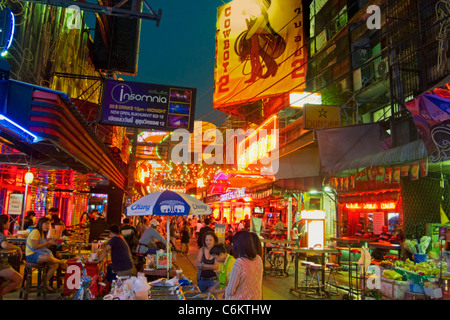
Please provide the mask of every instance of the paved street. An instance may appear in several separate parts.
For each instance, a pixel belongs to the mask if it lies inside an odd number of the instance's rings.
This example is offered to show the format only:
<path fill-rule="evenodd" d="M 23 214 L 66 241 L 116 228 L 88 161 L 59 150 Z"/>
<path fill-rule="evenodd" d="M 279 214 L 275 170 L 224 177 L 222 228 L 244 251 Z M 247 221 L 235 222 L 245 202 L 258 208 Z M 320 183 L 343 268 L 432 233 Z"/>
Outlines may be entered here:
<path fill-rule="evenodd" d="M 288 276 L 280 276 L 273 274 L 269 271 L 263 278 L 263 300 L 281 300 L 285 301 L 306 300 L 319 300 L 314 298 L 303 295 L 301 297 L 295 293 L 290 293 L 290 289 L 294 286 L 294 267 L 291 263 L 288 269 Z M 198 251 L 196 239 L 191 239 L 189 254 L 185 255 L 177 254 L 176 259 L 176 265 L 182 269 L 186 277 L 196 283 L 196 278 L 197 270 L 195 267 L 195 262 Z M 348 273 L 345 271 L 340 271 L 337 280 L 339 286 L 343 287 L 347 287 L 348 283 Z M 332 295 L 329 297 L 321 298 L 320 300 L 345 300 L 348 292 L 344 290 L 339 290 L 339 295 Z M 19 291 L 18 289 L 4 296 L 4 300 L 20 300 L 19 295 Z M 39 300 L 43 298 L 36 296 L 35 292 L 29 295 L 29 300 Z M 55 294 L 48 294 L 47 299 L 50 300 L 57 300 L 58 296 Z M 299 278 L 303 275 L 304 270 L 303 267 L 299 266 Z M 449 300 L 450 296 L 448 294 L 444 294 L 444 300 Z M 177 248 L 181 247 L 179 241 L 177 241 Z"/>

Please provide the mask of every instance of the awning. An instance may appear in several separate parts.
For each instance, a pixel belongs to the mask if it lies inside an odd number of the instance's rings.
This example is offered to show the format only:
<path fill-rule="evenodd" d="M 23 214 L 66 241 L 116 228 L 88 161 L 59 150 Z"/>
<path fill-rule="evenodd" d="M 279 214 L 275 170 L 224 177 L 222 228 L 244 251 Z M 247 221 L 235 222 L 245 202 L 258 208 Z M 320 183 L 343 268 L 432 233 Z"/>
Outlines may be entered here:
<path fill-rule="evenodd" d="M 22 141 L 28 151 L 41 154 L 81 173 L 91 172 L 100 174 L 119 188 L 124 189 L 126 184 L 125 175 L 118 166 L 109 150 L 97 137 L 76 108 L 66 94 L 46 88 L 36 86 L 12 80 L 9 80 L 7 102 L 5 115 L 37 137 L 32 143 Z"/>
<path fill-rule="evenodd" d="M 350 161 L 340 162 L 322 168 L 322 173 L 330 176 L 338 174 L 346 170 L 349 170 L 374 166 L 387 166 L 401 164 L 426 158 L 428 155 L 425 146 L 421 140 L 416 140 L 416 141 L 384 151 L 351 160 Z"/>

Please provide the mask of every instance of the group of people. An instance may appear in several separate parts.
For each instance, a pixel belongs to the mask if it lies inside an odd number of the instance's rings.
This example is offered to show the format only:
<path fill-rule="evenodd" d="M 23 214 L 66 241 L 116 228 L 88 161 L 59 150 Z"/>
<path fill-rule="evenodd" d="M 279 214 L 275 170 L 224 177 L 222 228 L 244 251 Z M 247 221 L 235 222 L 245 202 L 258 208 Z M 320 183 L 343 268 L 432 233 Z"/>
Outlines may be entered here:
<path fill-rule="evenodd" d="M 198 269 L 197 284 L 202 292 L 209 291 L 226 299 L 262 299 L 262 278 L 263 266 L 261 257 L 262 253 L 261 243 L 258 236 L 244 228 L 233 233 L 229 241 L 232 246 L 232 251 L 229 245 L 219 244 L 212 221 L 207 217 L 203 222 L 199 219 L 180 219 L 176 217 L 171 220 L 169 230 L 165 230 L 161 218 L 153 219 L 142 217 L 134 227 L 129 218 L 125 218 L 120 226 L 111 224 L 108 229 L 110 236 L 98 253 L 98 261 L 102 261 L 110 254 L 112 271 L 119 276 L 129 276 L 136 275 L 139 267 L 139 257 L 144 257 L 170 245 L 183 254 L 189 253 L 189 242 L 192 237 L 197 238 L 199 250 L 195 265 Z M 42 284 L 49 293 L 55 291 L 49 282 L 58 268 L 66 269 L 68 267 L 65 261 L 59 258 L 52 248 L 56 247 L 57 240 L 49 235 L 51 229 L 63 221 L 53 211 L 51 215 L 42 217 L 36 221 L 34 214 L 28 214 L 29 220 L 28 225 L 35 227 L 29 232 L 26 242 L 25 255 L 28 262 L 47 265 L 47 271 L 43 280 Z M 6 285 L 0 286 L 0 298 L 21 284 L 23 276 L 9 264 L 7 258 L 0 258 L 0 277 L 8 280 Z M 0 215 L 0 245 L 2 249 L 15 250 L 21 260 L 23 253 L 20 248 L 8 242 L 5 233 L 10 227 L 10 219 L 8 215 Z M 164 233 L 169 232 L 170 243 L 167 243 Z M 181 249 L 176 248 L 176 239 L 181 241 Z"/>
<path fill-rule="evenodd" d="M 224 244 L 218 244 L 218 239 L 214 232 L 210 230 L 206 230 L 200 237 L 202 245 L 199 250 L 195 264 L 198 271 L 197 278 L 197 285 L 202 292 L 210 292 L 221 298 L 228 300 L 258 300 L 262 299 L 262 279 L 263 275 L 262 250 L 261 242 L 257 234 L 243 229 L 234 234 L 232 240 L 232 250 L 230 254 Z"/>
<path fill-rule="evenodd" d="M 47 265 L 47 271 L 43 280 L 42 286 L 48 291 L 55 291 L 50 285 L 50 279 L 59 267 L 66 269 L 67 265 L 65 261 L 57 258 L 50 248 L 57 244 L 56 239 L 47 236 L 51 229 L 53 221 L 48 217 L 42 217 L 37 222 L 36 226 L 28 235 L 26 242 L 25 255 L 28 262 Z M 22 275 L 9 264 L 8 258 L 0 258 L 0 278 L 8 279 L 8 283 L 0 288 L 0 299 L 7 293 L 13 290 L 20 285 L 23 279 Z M 21 261 L 23 253 L 20 248 L 8 242 L 6 234 L 10 227 L 10 217 L 3 213 L 0 217 L 0 245 L 2 249 L 9 250 L 15 250 L 18 257 L 18 261 Z"/>

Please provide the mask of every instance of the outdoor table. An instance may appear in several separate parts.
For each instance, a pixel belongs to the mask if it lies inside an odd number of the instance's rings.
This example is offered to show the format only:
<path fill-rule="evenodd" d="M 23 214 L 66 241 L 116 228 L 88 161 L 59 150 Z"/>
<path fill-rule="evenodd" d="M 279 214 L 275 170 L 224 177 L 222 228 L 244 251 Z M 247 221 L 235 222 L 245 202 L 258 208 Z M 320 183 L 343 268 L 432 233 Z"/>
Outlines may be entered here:
<path fill-rule="evenodd" d="M 378 242 L 372 242 L 368 243 L 369 248 L 378 248 L 384 250 L 388 250 L 388 251 L 392 250 L 396 250 L 398 253 L 398 257 L 401 258 L 401 245 L 397 244 L 393 244 L 387 241 L 380 241 Z"/>
<path fill-rule="evenodd" d="M 290 250 L 291 252 L 295 254 L 295 266 L 294 287 L 290 289 L 290 292 L 294 291 L 295 292 L 299 293 L 301 296 L 302 292 L 300 288 L 299 290 L 298 283 L 298 277 L 299 279 L 298 272 L 299 268 L 298 267 L 298 254 L 301 253 L 313 253 L 320 254 L 321 256 L 321 264 L 323 267 L 321 273 L 322 283 L 324 286 L 325 278 L 325 254 L 328 253 L 335 253 L 339 252 L 339 250 L 334 248 L 330 248 L 316 249 L 303 247 L 301 248 L 294 248 Z M 328 297 L 329 295 L 328 291 L 323 290 L 327 295 Z"/>
<path fill-rule="evenodd" d="M 8 258 L 16 254 L 17 251 L 13 249 L 12 250 L 0 249 L 0 258 Z"/>
<path fill-rule="evenodd" d="M 84 246 L 90 245 L 88 243 L 76 241 L 72 241 L 68 240 L 70 241 L 63 242 L 62 246 L 66 246 L 70 248 L 76 248 L 76 249 L 78 252 L 78 254 L 81 254 L 81 248 Z"/>
<path fill-rule="evenodd" d="M 295 245 L 296 243 L 296 241 L 290 240 L 275 240 L 265 239 L 261 239 L 261 243 L 263 244 L 263 273 L 265 274 L 266 271 L 265 266 L 266 254 L 267 244 L 273 244 L 280 245 L 278 244 L 285 245 Z M 284 270 L 285 274 L 286 272 L 287 258 L 287 251 L 285 251 Z"/>
<path fill-rule="evenodd" d="M 343 237 L 332 237 L 331 239 L 332 241 L 336 241 L 338 243 L 343 243 L 350 247 L 350 246 L 354 245 L 367 243 L 370 242 L 374 241 L 379 238 L 377 237 L 366 237 L 350 236 L 348 236 Z"/>
<path fill-rule="evenodd" d="M 27 238 L 17 237 L 19 238 L 7 238 L 7 241 L 11 243 L 14 243 L 19 245 L 21 244 L 25 245 L 25 244 L 27 240 Z"/>
<path fill-rule="evenodd" d="M 167 278 L 167 268 L 163 268 L 159 269 L 144 269 L 143 272 L 146 277 L 148 281 L 152 281 L 157 280 L 161 278 Z M 169 278 L 172 278 L 176 276 L 176 270 L 178 269 L 172 268 L 170 269 L 169 270 Z"/>

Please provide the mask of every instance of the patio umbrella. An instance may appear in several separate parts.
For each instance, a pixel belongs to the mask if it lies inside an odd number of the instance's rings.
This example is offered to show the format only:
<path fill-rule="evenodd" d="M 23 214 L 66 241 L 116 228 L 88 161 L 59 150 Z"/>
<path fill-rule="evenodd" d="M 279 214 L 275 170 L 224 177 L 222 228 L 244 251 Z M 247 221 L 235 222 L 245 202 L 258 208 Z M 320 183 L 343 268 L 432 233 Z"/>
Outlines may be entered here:
<path fill-rule="evenodd" d="M 201 201 L 187 194 L 168 190 L 166 190 L 149 194 L 137 200 L 126 208 L 126 215 L 129 216 L 157 215 L 162 216 L 168 216 L 167 221 L 167 257 L 168 261 L 167 266 L 167 276 L 169 279 L 169 266 L 170 268 L 169 257 L 170 231 L 169 220 L 169 216 L 176 216 L 192 214 L 195 215 L 208 215 L 212 213 L 210 207 Z"/>

